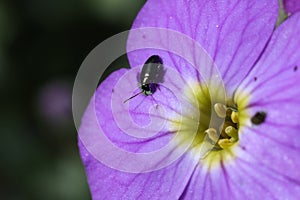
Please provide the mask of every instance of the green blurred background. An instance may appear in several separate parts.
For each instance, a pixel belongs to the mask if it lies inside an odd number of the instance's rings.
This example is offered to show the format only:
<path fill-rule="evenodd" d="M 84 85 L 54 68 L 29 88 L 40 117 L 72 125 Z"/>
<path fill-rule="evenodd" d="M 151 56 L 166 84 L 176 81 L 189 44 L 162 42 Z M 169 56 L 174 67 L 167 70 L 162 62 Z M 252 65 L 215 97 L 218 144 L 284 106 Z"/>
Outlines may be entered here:
<path fill-rule="evenodd" d="M 0 154 L 1 158 L 0 169 L 0 200 L 13 199 L 19 200 L 26 199 L 33 200 L 37 199 L 74 200 L 91 199 L 83 166 L 80 160 L 77 145 L 77 133 L 73 123 L 71 105 L 72 86 L 77 72 L 82 62 L 89 52 L 102 41 L 115 34 L 129 29 L 138 11 L 146 1 L 110 0 L 0 0 L 0 81 L 1 99 L 0 131 L 1 137 Z"/>

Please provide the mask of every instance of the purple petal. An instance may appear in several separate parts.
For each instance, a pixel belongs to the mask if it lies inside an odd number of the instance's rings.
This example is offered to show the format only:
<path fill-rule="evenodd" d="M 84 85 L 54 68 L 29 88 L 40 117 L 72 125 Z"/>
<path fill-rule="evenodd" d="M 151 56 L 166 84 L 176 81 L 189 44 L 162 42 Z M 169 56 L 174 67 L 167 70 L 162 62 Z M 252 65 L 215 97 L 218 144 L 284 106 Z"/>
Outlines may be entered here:
<path fill-rule="evenodd" d="M 247 148 L 246 151 L 241 149 L 238 153 L 238 158 L 233 164 L 224 166 L 224 170 L 228 173 L 226 174 L 228 183 L 227 187 L 230 187 L 231 194 L 234 198 L 233 199 L 275 199 L 294 199 L 294 197 L 299 196 L 299 182 L 284 176 L 276 171 L 273 171 L 269 166 L 273 164 L 266 165 L 260 161 L 267 159 L 268 155 L 265 155 L 257 160 L 256 155 L 257 152 L 251 150 L 251 148 Z M 254 141 L 248 141 L 253 144 Z M 268 151 L 272 151 L 270 149 L 266 148 Z M 262 144 L 258 143 L 257 146 Z"/>
<path fill-rule="evenodd" d="M 280 144 L 280 142 L 273 140 L 264 135 L 272 134 L 272 131 L 266 132 L 266 129 L 262 128 L 262 131 L 252 130 L 247 129 L 245 132 L 241 133 L 240 144 L 241 148 L 237 152 L 238 157 L 234 165 L 230 165 L 226 166 L 228 172 L 234 172 L 230 174 L 228 180 L 239 187 L 240 191 L 245 191 L 246 195 L 254 198 L 249 199 L 257 199 L 258 197 L 266 199 L 293 199 L 300 194 L 299 168 L 300 164 L 298 157 L 299 157 L 299 149 Z M 238 196 L 238 191 L 234 193 Z"/>
<path fill-rule="evenodd" d="M 108 167 L 97 160 L 89 153 L 81 143 L 79 143 L 81 153 L 81 157 L 84 163 L 93 200 L 106 199 L 178 199 L 188 182 L 194 167 L 196 164 L 197 160 L 191 159 L 190 155 L 185 155 L 171 165 L 163 169 L 148 173 L 142 173 L 138 174 L 121 172 Z"/>
<path fill-rule="evenodd" d="M 132 76 L 130 77 L 126 76 L 125 70 L 120 70 L 110 75 L 99 87 L 96 92 L 95 99 L 95 109 L 99 125 L 108 139 L 118 146 L 128 151 L 137 152 L 148 152 L 160 148 L 169 142 L 173 135 L 169 134 L 168 130 L 161 130 L 162 134 L 155 139 L 143 139 L 132 137 L 125 133 L 130 133 L 129 127 L 131 126 L 125 127 L 123 131 L 116 122 L 119 121 L 126 125 L 130 125 L 132 121 L 141 125 L 146 125 L 150 121 L 148 110 L 155 105 L 154 99 L 156 94 L 147 98 L 143 95 L 138 96 L 125 104 L 122 102 L 140 90 L 137 90 L 138 84 L 136 77 L 137 73 L 126 73 Z M 116 107 L 124 108 L 127 104 L 129 104 L 130 117 L 128 120 L 123 110 L 119 111 L 120 110 L 115 111 Z M 113 98 L 120 101 L 114 103 L 112 99 Z M 134 90 L 130 90 L 130 85 L 133 85 Z M 157 116 L 157 120 L 164 121 Z M 121 83 L 118 88 L 117 83 Z M 149 128 L 147 131 L 146 133 L 150 132 Z M 147 108 L 148 109 L 140 110 L 143 108 Z M 142 129 L 137 131 L 143 131 Z"/>
<path fill-rule="evenodd" d="M 180 0 L 176 1 L 168 0 L 164 1 L 154 0 L 149 0 L 142 9 L 138 15 L 134 23 L 132 28 L 151 27 L 158 27 L 172 29 L 187 35 L 199 42 L 214 60 L 219 68 L 226 86 L 230 94 L 247 73 L 259 56 L 263 49 L 271 34 L 275 24 L 277 15 L 277 1 L 234 1 L 229 2 L 211 1 L 186 1 Z M 129 55 L 131 66 L 141 65 L 148 57 L 154 54 L 158 54 L 163 58 L 165 65 L 174 66 L 181 72 L 193 76 L 189 69 L 185 69 L 186 67 L 185 61 L 171 54 L 151 49 L 146 49 L 138 51 L 132 52 Z M 129 38 L 127 47 L 130 49 L 139 38 Z M 187 54 L 194 54 L 193 48 Z M 171 42 L 180 44 L 180 42 L 170 40 Z M 155 37 L 160 38 L 159 32 Z M 147 41 L 147 36 L 143 40 Z"/>
<path fill-rule="evenodd" d="M 207 168 L 202 168 L 202 170 L 200 165 L 197 165 L 191 178 L 188 185 L 187 186 L 182 194 L 180 199 L 196 199 L 194 200 L 203 199 L 218 199 L 218 195 L 221 195 L 220 193 L 215 193 L 214 189 L 218 187 L 213 186 L 214 183 L 212 181 L 209 173 Z M 218 182 L 221 183 L 223 179 L 219 176 Z M 222 198 L 226 199 L 226 196 L 223 196 L 223 193 Z"/>
<path fill-rule="evenodd" d="M 97 90 L 94 98 L 91 102 L 88 109 L 90 109 L 83 118 L 83 122 L 91 123 L 92 119 L 98 121 L 99 126 L 107 138 L 117 146 L 131 152 L 137 152 L 141 153 L 150 152 L 161 148 L 170 142 L 175 136 L 176 129 L 168 126 L 168 122 L 175 118 L 180 118 L 183 112 L 189 112 L 188 106 L 193 109 L 186 101 L 187 105 L 179 105 L 178 98 L 184 96 L 180 88 L 183 84 L 181 77 L 173 73 L 168 69 L 164 77 L 167 83 L 166 88 L 163 84 L 153 95 L 148 96 L 140 95 L 125 103 L 124 102 L 127 98 L 139 92 L 136 76 L 141 70 L 139 67 L 128 71 L 120 70 L 112 74 L 101 84 Z M 95 111 L 96 119 L 89 112 Z M 182 106 L 186 107 L 184 111 L 180 110 Z M 175 90 L 180 94 L 176 96 L 174 92 Z M 85 129 L 84 125 L 80 125 Z M 157 135 L 152 136 L 153 133 Z M 186 103 L 182 101 L 180 103 Z M 128 111 L 126 108 L 128 105 Z"/>
<path fill-rule="evenodd" d="M 226 163 L 221 163 L 221 167 L 213 169 L 209 171 L 204 167 L 198 166 L 182 196 L 182 199 L 295 199 L 300 196 L 300 162 L 299 158 L 300 146 L 299 133 L 300 125 L 300 113 L 299 109 L 300 103 L 300 91 L 299 87 L 300 77 L 299 70 L 295 67 L 300 65 L 300 53 L 298 49 L 300 45 L 300 30 L 293 27 L 300 27 L 300 13 L 293 16 L 289 19 L 276 30 L 265 53 L 255 67 L 247 77 L 237 92 L 237 96 L 243 92 L 248 92 L 251 94 L 249 105 L 243 112 L 247 112 L 252 116 L 258 111 L 263 111 L 267 112 L 267 117 L 265 122 L 260 125 L 245 124 L 240 135 L 239 146 L 234 149 L 235 154 L 237 157 L 234 162 Z"/>
<path fill-rule="evenodd" d="M 250 95 L 249 104 L 242 112 L 247 112 L 250 116 L 254 116 L 256 112 L 263 111 L 267 113 L 265 121 L 259 125 L 252 125 L 250 121 L 244 124 L 240 138 L 240 145 L 247 151 L 240 156 L 250 168 L 262 173 L 266 173 L 265 177 L 271 180 L 265 180 L 261 177 L 256 179 L 262 179 L 261 183 L 269 192 L 286 198 L 300 195 L 300 174 L 299 170 L 300 164 L 299 156 L 300 148 L 299 132 L 300 126 L 300 112 L 299 108 L 300 104 L 300 90 L 299 86 L 300 82 L 300 76 L 298 68 L 300 65 L 300 54 L 299 50 L 300 44 L 300 30 L 294 27 L 300 27 L 300 14 L 295 14 L 286 21 L 275 31 L 265 52 L 257 64 L 249 74 L 237 91 L 237 99 L 242 98 L 241 93 L 247 93 Z M 289 194 L 289 190 L 294 191 Z"/>
<path fill-rule="evenodd" d="M 238 157 L 234 161 L 229 163 L 222 161 L 220 167 L 211 169 L 198 165 L 193 174 L 189 183 L 182 194 L 181 199 L 229 199 L 235 200 L 244 199 L 254 200 L 259 199 L 293 199 L 299 196 L 300 188 L 300 181 L 296 178 L 292 178 L 280 173 L 276 170 L 272 169 L 271 165 L 280 166 L 282 162 L 291 162 L 287 160 L 278 160 L 278 157 L 267 157 L 271 155 L 266 151 L 270 151 L 274 148 L 282 148 L 282 146 L 271 145 L 266 147 L 264 156 L 255 156 L 263 152 L 257 152 L 250 147 L 245 149 L 244 147 L 235 149 L 235 153 Z M 264 143 L 264 138 L 256 138 L 260 142 L 247 140 L 243 145 L 250 143 L 253 147 L 267 145 L 271 144 L 268 142 Z M 297 169 L 300 165 L 288 168 L 294 173 L 297 174 Z M 264 160 L 275 161 L 272 163 L 265 163 Z M 298 153 L 294 152 L 294 158 L 297 159 Z M 279 153 L 275 149 L 274 154 Z M 255 134 L 255 132 L 250 132 L 250 134 Z M 244 141 L 247 138 L 243 138 Z"/>
<path fill-rule="evenodd" d="M 211 170 L 203 168 L 201 170 L 200 166 L 196 169 L 190 181 L 181 198 L 182 199 L 193 199 L 197 200 L 206 199 L 208 200 L 213 199 L 229 199 L 233 200 L 246 199 L 252 200 L 257 199 L 261 199 L 264 197 L 270 197 L 269 195 L 265 195 L 264 188 L 253 179 L 246 170 L 242 171 L 244 169 L 237 165 L 230 166 L 228 163 L 226 165 L 222 165 L 221 168 Z M 251 173 L 253 170 L 251 168 Z"/>
<path fill-rule="evenodd" d="M 300 1 L 298 0 L 283 0 L 283 4 L 284 8 L 288 15 L 290 15 L 296 12 L 300 11 Z"/>
<path fill-rule="evenodd" d="M 111 151 L 105 142 L 108 138 L 113 143 L 114 147 L 118 147 L 128 151 L 137 153 L 142 152 L 148 152 L 159 149 L 174 137 L 174 135 L 163 132 L 150 138 L 135 138 L 125 134 L 116 123 L 115 117 L 111 107 L 113 103 L 114 95 L 120 100 L 120 104 L 124 106 L 123 101 L 131 94 L 122 92 L 134 81 L 128 81 L 128 77 L 131 80 L 132 76 L 126 76 L 129 71 L 122 69 L 111 74 L 99 87 L 84 115 L 79 132 L 79 146 L 83 162 L 85 166 L 93 199 L 153 199 L 170 198 L 175 199 L 180 196 L 191 175 L 197 160 L 192 157 L 188 153 L 165 168 L 148 173 L 127 173 L 112 168 L 101 163 L 109 161 L 121 164 L 126 165 L 125 161 L 134 163 L 135 161 L 128 157 L 116 158 L 117 152 Z M 147 108 L 153 103 L 152 98 L 141 95 L 132 102 L 133 110 L 132 116 L 134 116 L 139 112 L 144 115 L 148 113 L 148 109 L 139 109 L 135 110 L 138 100 L 141 107 L 145 103 Z M 170 101 L 168 105 L 164 107 L 168 112 L 168 108 L 172 108 L 172 104 L 178 105 L 178 103 L 172 103 L 173 96 L 167 91 L 154 93 L 152 97 L 158 101 L 164 100 L 168 97 Z M 145 162 L 136 162 L 135 165 L 141 166 L 150 164 L 158 158 L 151 157 Z M 136 123 L 144 122 L 144 118 L 135 117 Z M 100 154 L 104 154 L 105 160 L 101 160 L 97 159 Z M 107 138 L 99 136 L 102 130 Z M 120 81 L 124 88 L 116 86 Z"/>

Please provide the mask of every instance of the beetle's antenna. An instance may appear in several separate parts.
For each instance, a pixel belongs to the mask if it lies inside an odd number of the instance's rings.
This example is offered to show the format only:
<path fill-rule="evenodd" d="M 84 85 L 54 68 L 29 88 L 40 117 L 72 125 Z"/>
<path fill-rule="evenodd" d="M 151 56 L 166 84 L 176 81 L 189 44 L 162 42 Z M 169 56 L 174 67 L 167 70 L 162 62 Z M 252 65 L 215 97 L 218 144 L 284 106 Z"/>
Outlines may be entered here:
<path fill-rule="evenodd" d="M 125 100 L 123 103 L 125 103 L 131 99 L 143 93 L 143 91 L 140 92 Z"/>

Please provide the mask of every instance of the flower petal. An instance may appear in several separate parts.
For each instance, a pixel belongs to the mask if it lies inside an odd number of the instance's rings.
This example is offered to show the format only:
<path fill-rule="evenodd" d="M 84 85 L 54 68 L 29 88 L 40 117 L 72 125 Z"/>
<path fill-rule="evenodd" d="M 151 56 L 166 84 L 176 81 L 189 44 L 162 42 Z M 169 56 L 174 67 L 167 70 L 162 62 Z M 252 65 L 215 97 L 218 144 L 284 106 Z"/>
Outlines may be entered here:
<path fill-rule="evenodd" d="M 241 140 L 241 147 L 236 151 L 237 157 L 234 164 L 226 166 L 226 169 L 229 173 L 228 180 L 237 190 L 232 192 L 237 196 L 238 196 L 244 193 L 250 199 L 256 199 L 260 198 L 267 199 L 293 199 L 295 197 L 300 195 L 299 166 L 300 162 L 297 160 L 299 156 L 299 149 L 292 148 L 281 144 L 268 138 L 263 136 L 264 132 L 257 132 L 257 130 L 253 130 L 251 131 L 247 130 L 247 135 L 245 132 Z"/>
<path fill-rule="evenodd" d="M 156 135 L 149 137 L 131 137 L 130 120 L 124 117 L 124 111 L 112 107 L 124 107 L 128 104 L 129 110 L 133 120 L 141 126 L 149 117 L 148 109 L 156 102 L 160 106 L 164 106 L 167 118 L 178 114 L 180 106 L 176 97 L 163 86 L 151 96 L 146 96 L 140 95 L 126 103 L 122 103 L 134 90 L 131 88 L 136 88 L 136 76 L 140 68 L 135 68 L 130 70 L 121 69 L 110 75 L 98 88 L 83 117 L 79 132 L 79 146 L 83 162 L 85 166 L 93 199 L 104 199 L 109 197 L 113 199 L 125 199 L 148 198 L 157 199 L 170 197 L 175 199 L 180 196 L 191 175 L 197 160 L 187 153 L 180 157 L 184 153 L 186 149 L 180 147 L 178 141 L 173 139 L 180 134 L 174 134 L 168 126 L 163 126 Z M 177 81 L 170 84 L 168 88 L 176 87 L 176 84 L 182 84 L 178 78 L 168 70 L 165 78 L 170 80 L 170 76 Z M 116 120 L 127 121 L 128 128 L 121 129 Z M 164 115 L 158 116 L 152 115 L 150 121 L 157 118 L 161 121 L 167 120 Z M 147 133 L 152 130 L 142 127 L 139 131 Z M 145 173 L 138 173 L 138 172 L 152 171 Z M 170 146 L 170 148 L 165 148 L 165 146 Z M 154 106 L 155 111 L 157 106 Z M 185 111 L 192 113 L 188 110 Z"/>
<path fill-rule="evenodd" d="M 206 1 L 189 1 L 177 0 L 179 1 L 167 0 L 163 1 L 157 0 L 149 0 L 142 9 L 138 15 L 134 23 L 132 28 L 151 27 L 158 27 L 172 29 L 183 33 L 199 42 L 213 59 L 219 68 L 230 94 L 233 90 L 247 73 L 259 56 L 266 44 L 271 34 L 275 24 L 277 16 L 277 1 L 221 1 L 208 0 Z M 129 53 L 129 61 L 133 67 L 139 65 L 150 56 L 154 54 L 159 54 L 163 59 L 166 65 L 172 66 L 176 66 L 179 71 L 191 75 L 190 70 L 185 70 L 185 61 L 176 57 L 172 54 L 164 53 L 157 50 L 149 49 L 142 50 Z M 134 43 L 142 38 L 129 38 L 127 48 L 129 51 Z M 170 42 L 180 45 L 179 41 L 170 39 Z M 188 53 L 194 55 L 195 52 L 191 49 Z M 155 37 L 160 38 L 159 32 Z M 143 38 L 147 42 L 147 36 Z"/>
<path fill-rule="evenodd" d="M 91 110 L 95 110 L 97 119 L 102 130 L 106 137 L 116 145 L 128 151 L 143 153 L 156 150 L 164 146 L 175 137 L 177 129 L 173 127 L 169 126 L 169 122 L 176 118 L 179 119 L 183 117 L 182 115 L 187 116 L 185 113 L 196 113 L 190 110 L 195 108 L 187 101 L 192 99 L 184 99 L 184 95 L 181 89 L 186 87 L 182 87 L 183 84 L 182 79 L 176 71 L 167 68 L 164 77 L 166 80 L 164 84 L 161 84 L 154 94 L 147 96 L 141 94 L 125 103 L 124 100 L 140 91 L 140 89 L 137 90 L 138 83 L 136 77 L 141 70 L 140 68 L 135 68 L 128 71 L 122 70 L 113 73 L 100 85 L 96 92 L 94 99 L 90 104 Z M 197 124 L 195 124 L 195 130 L 197 130 Z M 181 110 L 183 106 L 185 109 Z M 128 105 L 128 110 L 126 109 Z"/>
<path fill-rule="evenodd" d="M 233 162 L 225 163 L 219 168 L 214 169 L 210 171 L 203 167 L 198 167 L 193 174 L 191 180 L 181 199 L 296 199 L 300 194 L 300 174 L 299 170 L 300 164 L 299 158 L 300 146 L 299 134 L 300 124 L 299 98 L 300 94 L 299 84 L 300 76 L 298 69 L 294 67 L 300 65 L 300 53 L 298 49 L 300 45 L 300 30 L 293 27 L 300 27 L 300 14 L 295 14 L 278 28 L 275 32 L 265 53 L 255 67 L 245 79 L 236 93 L 238 103 L 244 96 L 240 93 L 246 93 L 251 95 L 248 108 L 240 108 L 252 116 L 259 111 L 265 111 L 267 115 L 266 121 L 259 125 L 251 125 L 250 120 L 244 124 L 240 136 L 239 144 L 234 150 L 235 155 L 237 156 Z"/>
<path fill-rule="evenodd" d="M 300 183 L 299 179 L 291 178 L 277 172 L 271 169 L 270 165 L 280 166 L 280 163 L 269 163 L 266 165 L 263 160 L 265 160 L 268 155 L 266 153 L 264 158 L 257 159 L 255 155 L 262 152 L 256 152 L 251 149 L 244 149 L 240 148 L 235 152 L 238 156 L 232 163 L 222 163 L 220 167 L 213 169 L 207 169 L 206 167 L 198 165 L 191 178 L 180 199 L 193 199 L 197 200 L 204 199 L 230 199 L 234 200 L 245 199 L 253 200 L 260 199 L 294 199 L 299 196 L 300 188 Z M 295 168 L 290 168 L 294 173 L 298 173 Z M 253 144 L 256 141 L 247 141 Z M 270 161 L 275 158 L 268 159 Z M 256 145 L 261 145 L 260 143 Z"/>
<path fill-rule="evenodd" d="M 240 145 L 249 155 L 242 153 L 238 156 L 244 159 L 252 166 L 246 166 L 255 170 L 265 173 L 269 172 L 270 181 L 265 181 L 260 177 L 255 177 L 260 180 L 265 188 L 276 196 L 286 188 L 293 190 L 293 193 L 285 192 L 281 196 L 293 198 L 289 195 L 300 196 L 300 174 L 299 170 L 300 164 L 299 156 L 300 146 L 299 134 L 300 124 L 300 112 L 299 108 L 300 104 L 300 90 L 299 86 L 300 82 L 300 74 L 298 68 L 300 65 L 300 54 L 299 50 L 300 44 L 300 30 L 294 27 L 300 27 L 300 14 L 295 14 L 286 21 L 275 31 L 265 52 L 257 64 L 249 74 L 238 89 L 236 93 L 236 98 L 238 103 L 243 97 L 242 93 L 250 95 L 248 106 L 241 109 L 245 112 L 249 113 L 250 117 L 261 111 L 266 112 L 266 117 L 265 121 L 258 125 L 254 125 L 249 121 L 245 123 L 240 136 Z"/>
<path fill-rule="evenodd" d="M 288 15 L 290 15 L 296 12 L 300 11 L 300 1 L 298 0 L 283 0 L 283 4 L 284 8 Z"/>
<path fill-rule="evenodd" d="M 92 199 L 98 200 L 101 199 L 178 199 L 184 189 L 185 186 L 188 182 L 192 173 L 196 161 L 187 155 L 182 157 L 171 165 L 163 169 L 153 172 L 136 174 L 134 173 L 126 173 L 108 167 L 97 160 L 88 152 L 80 141 L 79 145 L 81 153 L 81 157 L 84 163 L 92 196 Z"/>
<path fill-rule="evenodd" d="M 167 144 L 173 136 L 167 129 L 161 130 L 161 134 L 155 138 L 150 138 L 146 139 L 133 137 L 127 134 L 134 130 L 130 130 L 130 125 L 133 120 L 140 125 L 145 125 L 150 121 L 149 114 L 149 109 L 154 106 L 155 100 L 157 93 L 156 93 L 148 98 L 141 94 L 135 98 L 124 104 L 124 100 L 133 95 L 133 92 L 140 92 L 136 90 L 138 85 L 136 78 L 137 72 L 141 70 L 136 68 L 135 72 L 122 69 L 110 75 L 98 88 L 95 95 L 95 109 L 99 125 L 106 137 L 116 145 L 128 151 L 135 152 L 147 152 L 156 150 Z M 125 111 L 127 110 L 117 110 L 116 106 L 123 108 L 129 104 L 129 108 L 128 110 L 131 118 L 126 118 Z M 139 129 L 139 134 L 143 131 L 147 133 L 150 132 L 149 128 L 147 129 Z M 164 118 L 154 117 L 152 115 L 151 119 L 155 118 L 156 119 L 164 122 Z M 119 126 L 123 124 L 127 127 L 122 128 Z M 174 99 L 171 95 L 170 99 Z"/>
<path fill-rule="evenodd" d="M 232 180 L 236 178 L 234 177 L 239 177 L 241 181 L 245 181 L 252 182 L 246 175 L 239 172 L 233 171 L 229 171 L 232 169 L 228 169 L 228 165 L 231 168 L 228 164 L 224 165 L 222 163 L 220 168 L 218 168 L 211 170 L 207 167 L 198 165 L 194 172 L 192 177 L 189 183 L 182 194 L 181 199 L 193 199 L 197 200 L 206 199 L 230 199 L 234 200 L 243 199 L 254 199 L 249 197 L 247 194 L 247 190 L 252 187 L 253 183 L 249 183 L 247 189 L 240 187 L 239 183 L 236 183 Z M 259 191 L 262 191 L 262 189 L 258 188 L 257 192 L 256 197 L 261 197 Z M 254 186 L 253 188 L 257 188 Z"/>
<path fill-rule="evenodd" d="M 191 178 L 187 186 L 181 196 L 180 199 L 193 199 L 197 200 L 204 199 L 222 199 L 222 198 L 226 199 L 226 196 L 222 196 L 225 195 L 220 193 L 215 193 L 214 189 L 218 188 L 214 186 L 209 173 L 206 168 L 203 168 L 199 165 L 197 165 Z M 218 184 L 222 182 L 223 178 L 219 177 Z"/>
<path fill-rule="evenodd" d="M 297 128 L 299 121 L 300 111 L 297 109 L 300 103 L 299 97 L 300 93 L 300 88 L 298 87 L 300 79 L 299 69 L 300 63 L 300 52 L 298 51 L 300 44 L 300 29 L 296 29 L 294 28 L 300 26 L 299 20 L 300 18 L 300 14 L 295 14 L 280 26 L 275 32 L 265 52 L 257 64 L 245 79 L 239 87 L 236 93 L 236 102 L 240 101 L 246 96 L 241 93 L 250 95 L 250 99 L 247 108 L 240 108 L 245 110 L 252 116 L 259 111 L 264 111 L 267 113 L 266 124 L 284 129 L 288 129 Z M 281 141 L 286 140 L 290 145 L 292 141 L 288 138 L 281 137 Z M 269 127 L 262 123 L 262 126 L 258 126 L 259 130 Z M 274 136 L 274 134 L 270 134 L 269 136 Z"/>

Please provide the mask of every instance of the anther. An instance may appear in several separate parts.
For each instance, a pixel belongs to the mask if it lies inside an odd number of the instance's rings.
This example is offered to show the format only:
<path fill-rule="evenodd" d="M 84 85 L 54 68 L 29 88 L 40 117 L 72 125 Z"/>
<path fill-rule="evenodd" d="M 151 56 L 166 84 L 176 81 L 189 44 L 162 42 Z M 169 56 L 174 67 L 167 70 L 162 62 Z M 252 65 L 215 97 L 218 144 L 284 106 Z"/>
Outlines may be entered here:
<path fill-rule="evenodd" d="M 224 149 L 225 148 L 232 146 L 233 144 L 230 140 L 226 138 L 227 139 L 220 139 L 218 142 L 219 146 Z"/>
<path fill-rule="evenodd" d="M 231 119 L 233 123 L 238 123 L 238 112 L 233 111 L 231 114 Z"/>
<path fill-rule="evenodd" d="M 238 130 L 231 126 L 229 126 L 225 128 L 225 133 L 232 138 L 229 139 L 231 140 L 229 141 L 234 142 L 238 140 Z"/>
<path fill-rule="evenodd" d="M 214 128 L 210 128 L 205 131 L 205 132 L 208 136 L 213 142 L 217 142 L 219 138 L 219 136 L 217 132 Z"/>
<path fill-rule="evenodd" d="M 220 103 L 216 103 L 215 105 L 214 103 L 214 109 L 216 113 L 220 118 L 224 118 L 226 117 L 226 113 L 227 107 L 224 105 Z"/>

